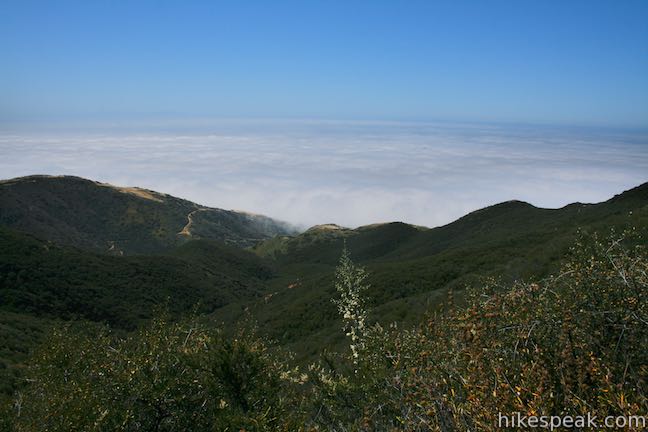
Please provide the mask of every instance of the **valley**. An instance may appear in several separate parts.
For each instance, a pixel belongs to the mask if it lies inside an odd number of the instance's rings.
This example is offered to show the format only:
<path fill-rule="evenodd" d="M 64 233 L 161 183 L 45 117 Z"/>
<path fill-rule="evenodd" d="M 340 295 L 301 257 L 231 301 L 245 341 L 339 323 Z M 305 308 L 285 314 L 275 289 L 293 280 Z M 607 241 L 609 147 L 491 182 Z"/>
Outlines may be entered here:
<path fill-rule="evenodd" d="M 195 310 L 208 321 L 228 328 L 251 316 L 263 334 L 296 353 L 297 363 L 313 359 L 323 350 L 344 350 L 344 337 L 334 303 L 333 275 L 344 244 L 356 261 L 368 269 L 370 289 L 367 294 L 371 322 L 408 327 L 444 305 L 451 291 L 460 303 L 463 290 L 490 277 L 508 283 L 520 280 L 539 280 L 558 268 L 579 232 L 602 233 L 629 228 L 648 228 L 648 183 L 597 204 L 572 204 L 560 209 L 541 209 L 520 201 L 506 202 L 473 212 L 446 226 L 429 228 L 396 222 L 349 229 L 330 224 L 315 226 L 299 234 L 287 224 L 263 217 L 205 207 L 164 194 L 132 188 L 118 189 L 80 178 L 38 176 L 0 182 L 0 271 L 2 358 L 5 374 L 5 392 L 14 387 L 11 377 L 19 375 L 20 365 L 50 322 L 77 320 L 105 323 L 125 333 L 143 324 L 157 307 L 167 306 L 172 316 L 180 317 Z"/>

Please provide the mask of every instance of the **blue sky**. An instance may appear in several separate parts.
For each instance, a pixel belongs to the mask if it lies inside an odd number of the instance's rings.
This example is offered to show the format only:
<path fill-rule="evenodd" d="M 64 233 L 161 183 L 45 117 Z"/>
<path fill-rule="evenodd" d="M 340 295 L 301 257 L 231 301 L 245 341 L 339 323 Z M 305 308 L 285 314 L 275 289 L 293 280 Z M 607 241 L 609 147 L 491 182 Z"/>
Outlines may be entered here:
<path fill-rule="evenodd" d="M 0 179 L 33 174 L 75 175 L 124 186 L 146 187 L 211 206 L 258 212 L 304 226 L 330 222 L 350 226 L 397 220 L 428 226 L 441 225 L 479 208 L 515 198 L 553 209 L 575 201 L 597 202 L 648 181 L 648 1 L 592 1 L 294 1 L 61 1 L 0 0 Z"/>
<path fill-rule="evenodd" d="M 483 121 L 648 127 L 648 2 L 644 1 L 339 1 L 231 1 L 58 1 L 0 0 L 0 125 L 64 120 L 73 123 L 114 119 L 224 117 Z"/>

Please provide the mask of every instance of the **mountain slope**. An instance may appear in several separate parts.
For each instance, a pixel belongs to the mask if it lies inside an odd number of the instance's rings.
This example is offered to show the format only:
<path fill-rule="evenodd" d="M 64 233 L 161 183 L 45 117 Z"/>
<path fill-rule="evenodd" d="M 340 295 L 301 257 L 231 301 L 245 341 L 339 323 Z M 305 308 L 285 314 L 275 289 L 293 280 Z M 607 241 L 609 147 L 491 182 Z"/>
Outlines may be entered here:
<path fill-rule="evenodd" d="M 473 212 L 445 226 L 430 229 L 397 222 L 349 229 L 329 224 L 314 227 L 294 237 L 281 223 L 259 216 L 202 207 L 188 201 L 137 188 L 119 188 L 76 178 L 54 178 L 38 176 L 0 182 L 0 341 L 0 360 L 23 357 L 44 326 L 57 319 L 78 319 L 108 322 L 118 328 L 131 329 L 148 317 L 153 306 L 169 301 L 173 313 L 184 313 L 200 302 L 202 311 L 218 322 L 232 323 L 249 313 L 257 320 L 262 331 L 307 358 L 327 347 L 340 347 L 344 336 L 332 298 L 337 297 L 331 280 L 345 242 L 354 260 L 367 267 L 370 273 L 368 298 L 374 322 L 406 324 L 416 322 L 422 314 L 441 305 L 452 288 L 461 302 L 461 289 L 489 275 L 508 281 L 524 278 L 541 278 L 556 267 L 574 240 L 577 230 L 606 232 L 627 227 L 648 228 L 648 183 L 599 204 L 572 204 L 560 209 L 541 209 L 520 201 L 510 201 Z M 235 246 L 254 244 L 253 253 Z"/>
<path fill-rule="evenodd" d="M 447 225 L 431 229 L 397 222 L 365 226 L 353 230 L 340 227 L 333 229 L 328 225 L 314 227 L 301 234 L 291 237 L 284 236 L 257 244 L 253 249 L 262 256 L 273 256 L 279 263 L 312 262 L 323 262 L 334 265 L 340 253 L 331 253 L 329 245 L 334 244 L 340 249 L 343 242 L 347 242 L 358 260 L 393 260 L 414 259 L 436 254 L 445 250 L 468 246 L 496 244 L 531 235 L 548 234 L 581 226 L 609 226 L 611 222 L 644 223 L 648 202 L 648 182 L 618 195 L 607 201 L 596 204 L 574 203 L 559 209 L 544 209 L 519 201 L 509 201 L 475 211 Z"/>
<path fill-rule="evenodd" d="M 40 338 L 43 330 L 52 323 L 61 320 L 83 320 L 106 323 L 115 329 L 132 330 L 150 317 L 155 308 L 166 305 L 172 317 L 188 313 L 195 309 L 198 313 L 210 313 L 230 303 L 247 303 L 267 291 L 266 284 L 273 274 L 273 270 L 259 257 L 242 249 L 206 240 L 192 240 L 165 255 L 120 257 L 90 252 L 41 240 L 27 234 L 0 227 L 0 394 L 6 366 L 15 371 L 14 365 L 19 364 Z"/>
<path fill-rule="evenodd" d="M 30 233 L 46 240 L 117 255 L 156 253 L 180 244 L 188 239 L 205 238 L 246 247 L 276 235 L 294 234 L 294 230 L 286 224 L 263 216 L 206 207 L 188 201 L 145 189 L 117 187 L 76 177 L 29 176 L 0 182 L 0 225 Z"/>
<path fill-rule="evenodd" d="M 648 229 L 648 182 L 600 204 L 572 204 L 560 209 L 543 209 L 518 201 L 506 202 L 471 213 L 445 226 L 429 229 L 398 223 L 383 224 L 355 229 L 322 229 L 317 227 L 295 237 L 277 237 L 255 246 L 255 252 L 275 260 L 279 277 L 270 281 L 272 296 L 256 303 L 251 309 L 263 328 L 267 328 L 273 337 L 305 354 L 317 352 L 323 346 L 334 346 L 342 340 L 337 313 L 330 299 L 336 296 L 331 282 L 334 270 L 345 242 L 353 258 L 369 270 L 371 287 L 368 294 L 373 313 L 372 318 L 384 324 L 394 321 L 404 323 L 417 321 L 423 313 L 444 302 L 450 289 L 460 293 L 466 285 L 477 284 L 481 277 L 492 276 L 508 281 L 543 277 L 555 268 L 568 252 L 579 230 L 604 234 L 613 229 L 619 232 L 628 227 Z"/>

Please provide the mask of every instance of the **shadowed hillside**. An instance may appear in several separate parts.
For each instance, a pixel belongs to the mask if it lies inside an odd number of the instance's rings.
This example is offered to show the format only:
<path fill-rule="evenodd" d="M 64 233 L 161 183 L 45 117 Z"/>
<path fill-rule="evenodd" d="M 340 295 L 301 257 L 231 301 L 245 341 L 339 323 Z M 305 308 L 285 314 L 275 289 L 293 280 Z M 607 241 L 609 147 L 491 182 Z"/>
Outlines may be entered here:
<path fill-rule="evenodd" d="M 291 234 L 296 231 L 287 224 L 259 215 L 206 207 L 182 199 L 140 188 L 120 187 L 69 176 L 30 176 L 0 182 L 0 224 L 36 235 L 41 238 L 59 243 L 117 255 L 156 253 L 182 243 L 188 239 L 202 238 L 216 240 L 240 246 L 249 246 L 259 241 L 277 235 Z"/>
<path fill-rule="evenodd" d="M 274 273 L 258 256 L 242 249 L 207 240 L 192 240 L 165 255 L 121 257 L 89 252 L 40 240 L 30 235 L 0 227 L 0 394 L 12 382 L 6 375 L 13 375 L 30 350 L 41 338 L 42 332 L 52 323 L 63 320 L 87 321 L 106 323 L 116 330 L 132 331 L 149 318 L 155 309 L 167 305 L 172 316 L 177 317 L 191 312 L 210 313 L 230 303 L 246 303 L 266 292 L 265 283 Z"/>

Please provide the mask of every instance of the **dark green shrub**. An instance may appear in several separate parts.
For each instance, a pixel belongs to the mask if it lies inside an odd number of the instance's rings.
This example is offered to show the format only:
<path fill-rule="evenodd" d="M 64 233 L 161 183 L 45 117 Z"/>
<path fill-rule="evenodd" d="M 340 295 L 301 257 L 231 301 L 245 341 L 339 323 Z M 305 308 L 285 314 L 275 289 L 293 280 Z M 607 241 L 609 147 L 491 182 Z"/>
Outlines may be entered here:
<path fill-rule="evenodd" d="M 20 396 L 22 403 L 14 410 L 16 431 L 107 431 L 250 430 L 298 430 L 303 421 L 300 417 L 300 405 L 293 387 L 299 386 L 294 371 L 288 370 L 270 355 L 263 341 L 244 331 L 229 341 L 217 330 L 207 328 L 194 321 L 170 324 L 163 318 L 157 318 L 149 325 L 126 339 L 115 338 L 107 329 L 87 328 L 84 334 L 62 327 L 53 332 L 46 347 L 35 355 L 29 373 L 29 384 Z"/>

